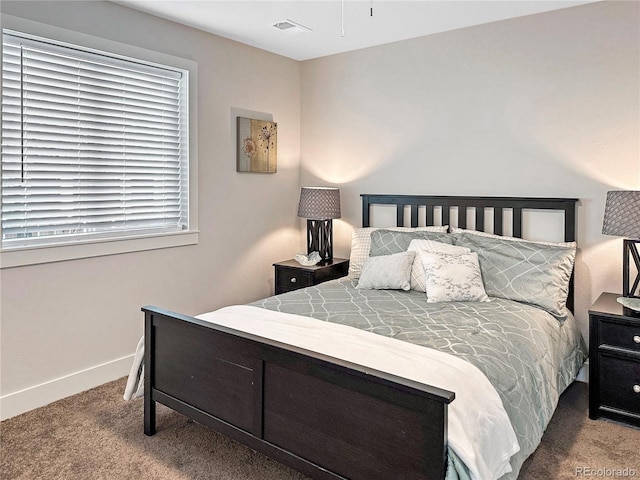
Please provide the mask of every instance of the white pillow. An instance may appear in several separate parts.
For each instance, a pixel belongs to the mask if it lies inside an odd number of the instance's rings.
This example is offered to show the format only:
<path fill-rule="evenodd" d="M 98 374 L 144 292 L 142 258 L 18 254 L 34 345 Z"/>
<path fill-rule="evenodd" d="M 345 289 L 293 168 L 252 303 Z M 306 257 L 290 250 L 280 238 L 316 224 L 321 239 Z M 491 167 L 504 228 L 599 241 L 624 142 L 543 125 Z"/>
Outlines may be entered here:
<path fill-rule="evenodd" d="M 410 243 L 407 251 L 411 251 L 418 252 L 422 251 L 434 253 L 457 254 L 465 254 L 471 252 L 470 248 L 451 245 L 432 240 L 422 239 L 413 239 Z M 417 254 L 414 259 L 411 275 L 411 289 L 426 293 L 426 283 L 425 272 L 421 256 Z"/>
<path fill-rule="evenodd" d="M 359 289 L 399 289 L 407 291 L 410 290 L 410 283 L 411 269 L 416 252 L 406 252 L 374 257 L 369 257 L 364 264 L 362 270 L 357 287 Z"/>
<path fill-rule="evenodd" d="M 349 269 L 349 275 L 358 278 L 360 274 L 365 261 L 369 258 L 371 246 L 371 232 L 380 229 L 398 231 L 426 231 L 446 233 L 448 230 L 448 225 L 443 226 L 438 226 L 418 227 L 414 228 L 408 227 L 371 227 L 355 228 L 352 235 Z"/>
<path fill-rule="evenodd" d="M 485 291 L 479 267 L 478 256 L 475 252 L 457 255 L 434 253 L 420 251 L 418 253 L 421 257 L 425 270 L 427 302 L 474 301 L 490 301 Z"/>

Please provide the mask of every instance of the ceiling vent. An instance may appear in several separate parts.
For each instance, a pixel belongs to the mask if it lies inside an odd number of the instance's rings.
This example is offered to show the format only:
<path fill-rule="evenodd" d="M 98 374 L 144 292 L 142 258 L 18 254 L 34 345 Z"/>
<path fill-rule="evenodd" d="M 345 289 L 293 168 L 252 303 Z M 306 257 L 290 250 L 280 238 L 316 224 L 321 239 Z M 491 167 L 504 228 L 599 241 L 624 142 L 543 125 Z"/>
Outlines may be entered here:
<path fill-rule="evenodd" d="M 309 28 L 292 21 L 292 20 L 287 19 L 285 20 L 279 21 L 273 24 L 272 26 L 280 30 L 285 33 L 292 35 L 295 35 L 311 31 L 313 30 Z"/>

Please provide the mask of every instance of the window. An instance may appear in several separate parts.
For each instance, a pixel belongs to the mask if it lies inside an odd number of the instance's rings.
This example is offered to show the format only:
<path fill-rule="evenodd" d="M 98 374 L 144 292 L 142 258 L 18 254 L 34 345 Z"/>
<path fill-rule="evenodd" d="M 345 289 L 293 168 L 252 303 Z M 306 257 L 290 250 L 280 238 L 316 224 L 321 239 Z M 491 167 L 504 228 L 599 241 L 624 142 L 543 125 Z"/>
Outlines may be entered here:
<path fill-rule="evenodd" d="M 76 244 L 89 241 L 128 238 L 189 231 L 189 199 L 188 70 L 164 66 L 5 30 L 3 34 L 2 69 L 2 169 L 1 224 L 3 250 L 48 245 Z"/>

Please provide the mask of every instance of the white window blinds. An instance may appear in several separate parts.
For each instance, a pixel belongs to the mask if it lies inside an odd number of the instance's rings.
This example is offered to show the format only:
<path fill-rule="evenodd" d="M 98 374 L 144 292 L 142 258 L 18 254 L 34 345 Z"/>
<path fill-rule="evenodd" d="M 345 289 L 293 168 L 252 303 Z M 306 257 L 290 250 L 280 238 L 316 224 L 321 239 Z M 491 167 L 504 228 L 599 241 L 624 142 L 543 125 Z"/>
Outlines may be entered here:
<path fill-rule="evenodd" d="M 187 72 L 48 41 L 20 34 L 4 32 L 2 57 L 2 247 L 6 248 L 46 243 L 64 243 L 87 239 L 171 232 L 188 229 L 188 185 Z"/>

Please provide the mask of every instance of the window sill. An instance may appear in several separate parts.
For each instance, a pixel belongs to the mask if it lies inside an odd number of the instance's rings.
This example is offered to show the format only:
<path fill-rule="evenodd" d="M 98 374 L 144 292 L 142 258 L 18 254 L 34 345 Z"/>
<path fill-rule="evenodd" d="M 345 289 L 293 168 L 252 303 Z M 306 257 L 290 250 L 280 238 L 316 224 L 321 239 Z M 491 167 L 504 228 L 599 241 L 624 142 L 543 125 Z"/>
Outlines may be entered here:
<path fill-rule="evenodd" d="M 198 244 L 198 231 L 187 231 L 177 233 L 135 237 L 79 242 L 61 245 L 37 246 L 24 248 L 0 250 L 0 269 L 72 260 L 103 256 L 191 245 Z"/>

